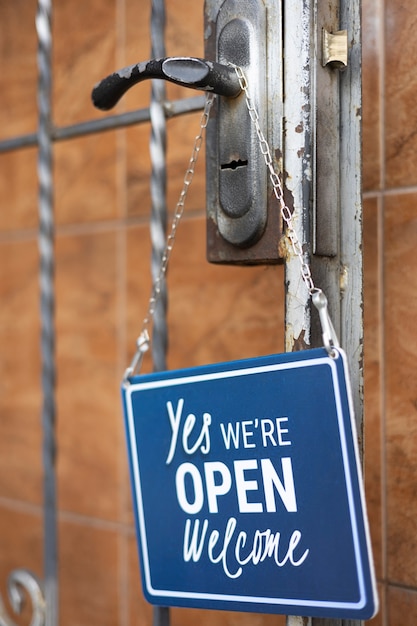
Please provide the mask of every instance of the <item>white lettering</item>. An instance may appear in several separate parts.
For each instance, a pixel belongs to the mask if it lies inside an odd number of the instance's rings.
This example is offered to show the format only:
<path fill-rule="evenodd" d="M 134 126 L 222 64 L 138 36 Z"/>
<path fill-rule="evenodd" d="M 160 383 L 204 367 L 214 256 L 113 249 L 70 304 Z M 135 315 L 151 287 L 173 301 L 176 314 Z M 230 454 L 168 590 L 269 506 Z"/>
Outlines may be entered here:
<path fill-rule="evenodd" d="M 309 555 L 309 549 L 299 552 L 302 535 L 300 530 L 294 530 L 285 546 L 282 534 L 278 531 L 274 532 L 270 529 L 255 531 L 251 539 L 245 531 L 237 531 L 237 519 L 231 516 L 227 522 L 223 534 L 217 529 L 213 529 L 208 534 L 208 519 L 204 520 L 200 537 L 198 537 L 199 531 L 199 520 L 195 520 L 192 537 L 190 541 L 190 519 L 186 520 L 184 536 L 184 561 L 188 561 L 192 558 L 194 562 L 199 562 L 205 555 L 211 563 L 216 564 L 220 563 L 226 576 L 233 579 L 238 577 L 242 574 L 244 566 L 251 564 L 256 566 L 268 559 L 272 559 L 276 566 L 280 568 L 285 566 L 300 567 Z"/>
<path fill-rule="evenodd" d="M 171 426 L 172 432 L 170 447 L 167 459 L 165 464 L 170 464 L 174 455 L 178 436 L 181 416 L 184 403 L 184 399 L 180 398 L 177 405 L 177 408 L 174 416 L 173 406 L 171 401 L 167 402 L 167 406 L 168 414 Z"/>
<path fill-rule="evenodd" d="M 266 512 L 274 514 L 277 510 L 276 495 L 277 493 L 287 512 L 297 512 L 297 503 L 291 457 L 282 457 L 281 462 L 281 477 L 277 472 L 270 458 L 261 459 L 259 468 L 257 459 L 251 459 L 235 460 L 233 464 L 236 494 L 240 513 L 261 513 L 264 509 L 262 494 L 263 489 Z M 187 462 L 181 464 L 177 469 L 175 479 L 178 503 L 187 514 L 193 515 L 201 511 L 206 493 L 209 513 L 219 513 L 219 497 L 227 495 L 234 486 L 231 473 L 226 464 L 220 461 L 204 462 L 204 475 L 202 476 L 199 470 L 194 464 Z M 256 472 L 252 477 L 248 477 L 248 472 Z M 206 490 L 202 489 L 204 479 Z"/>
<path fill-rule="evenodd" d="M 203 413 L 203 425 L 200 433 L 194 445 L 190 446 L 189 447 L 188 440 L 196 422 L 196 416 L 193 414 L 189 414 L 186 419 L 183 432 L 182 441 L 183 449 L 188 455 L 194 454 L 201 446 L 201 453 L 207 454 L 210 450 L 210 446 L 209 427 L 211 423 L 211 415 L 208 413 Z"/>
<path fill-rule="evenodd" d="M 251 549 L 247 556 L 242 558 L 240 554 L 240 544 L 243 548 L 246 544 L 247 534 L 243 531 L 240 532 L 236 543 L 235 556 L 239 564 L 243 566 L 251 562 L 255 565 L 266 560 L 266 558 L 273 558 L 275 563 L 279 567 L 283 567 L 289 561 L 292 566 L 297 567 L 303 563 L 309 554 L 309 549 L 306 549 L 299 559 L 295 558 L 294 553 L 302 537 L 300 530 L 294 530 L 288 543 L 288 548 L 283 558 L 280 561 L 279 554 L 279 549 L 282 537 L 280 532 L 273 533 L 270 529 L 263 531 L 256 530 L 254 536 Z"/>
<path fill-rule="evenodd" d="M 192 515 L 198 513 L 201 509 L 203 505 L 204 499 L 202 480 L 199 472 L 196 466 L 191 463 L 183 463 L 178 467 L 175 478 L 177 497 L 179 504 L 185 513 Z M 194 494 L 194 501 L 190 502 L 187 497 L 185 482 L 186 475 L 190 475 Z"/>
<path fill-rule="evenodd" d="M 200 520 L 195 518 L 191 542 L 189 539 L 191 520 L 187 518 L 185 526 L 183 550 L 183 558 L 186 563 L 192 558 L 193 562 L 198 562 L 200 559 L 204 545 L 205 538 L 208 526 L 208 520 L 204 520 L 200 539 L 198 539 L 198 535 Z"/>
<path fill-rule="evenodd" d="M 272 420 L 268 419 L 261 419 L 261 425 L 262 441 L 263 447 L 267 447 L 267 439 L 269 439 L 272 445 L 276 446 L 277 444 L 273 437 L 274 425 Z"/>
<path fill-rule="evenodd" d="M 246 480 L 244 475 L 245 471 L 258 469 L 257 459 L 248 459 L 246 460 L 240 460 L 234 461 L 234 465 L 236 484 L 236 488 L 238 497 L 239 509 L 240 513 L 249 513 L 262 512 L 263 508 L 262 503 L 247 502 L 247 492 L 258 490 L 258 482 L 255 480 Z"/>
<path fill-rule="evenodd" d="M 241 423 L 237 422 L 233 424 L 229 422 L 227 425 L 227 431 L 225 431 L 224 423 L 220 423 L 220 427 L 222 434 L 224 443 L 227 450 L 229 450 L 232 442 L 236 450 L 239 446 L 239 429 Z M 235 427 L 235 430 L 232 429 Z"/>
<path fill-rule="evenodd" d="M 253 424 L 253 422 L 251 421 L 243 421 L 242 424 L 242 430 L 243 446 L 246 448 L 252 448 L 256 446 L 256 444 L 252 442 L 251 443 L 247 440 L 252 437 L 253 437 L 253 432 L 252 430 L 248 430 L 248 426 Z"/>
<path fill-rule="evenodd" d="M 295 490 L 292 467 L 291 458 L 286 457 L 281 459 L 281 463 L 284 481 L 283 485 L 270 459 L 261 459 L 261 465 L 267 512 L 276 512 L 276 505 L 274 493 L 274 487 L 275 487 L 284 505 L 288 512 L 297 512 L 297 507 Z"/>
<path fill-rule="evenodd" d="M 200 432 L 195 440 L 194 444 L 190 443 L 190 436 L 193 431 L 197 420 L 195 415 L 191 413 L 186 417 L 182 434 L 182 444 L 183 450 L 186 454 L 191 455 L 195 453 L 199 449 L 204 454 L 208 454 L 210 450 L 210 427 L 212 419 L 210 413 L 203 412 L 203 423 Z M 179 398 L 175 412 L 171 400 L 166 404 L 172 432 L 170 445 L 166 462 L 167 466 L 171 463 L 175 453 L 180 429 L 180 425 L 184 404 L 184 398 Z"/>
<path fill-rule="evenodd" d="M 225 573 L 230 578 L 236 578 L 240 576 L 242 572 L 242 568 L 239 567 L 235 573 L 232 573 L 229 568 L 227 560 L 227 554 L 228 548 L 233 536 L 234 531 L 236 527 L 236 518 L 229 518 L 226 527 L 224 535 L 223 545 L 217 557 L 214 556 L 213 551 L 220 537 L 220 534 L 218 530 L 213 530 L 210 536 L 208 546 L 208 557 L 211 562 L 215 564 L 221 562 Z"/>
<path fill-rule="evenodd" d="M 284 446 L 291 445 L 291 441 L 286 440 L 285 442 L 282 438 L 282 435 L 289 432 L 288 429 L 284 428 L 281 427 L 281 422 L 288 422 L 288 418 L 286 417 L 279 417 L 281 418 L 276 418 L 276 422 L 278 438 L 278 442 L 280 446 Z"/>
<path fill-rule="evenodd" d="M 217 513 L 218 511 L 217 497 L 228 493 L 232 484 L 231 474 L 227 466 L 221 462 L 205 462 L 204 467 L 207 492 L 208 504 L 210 513 Z M 216 484 L 214 476 L 216 474 L 220 474 L 221 478 L 220 482 Z"/>

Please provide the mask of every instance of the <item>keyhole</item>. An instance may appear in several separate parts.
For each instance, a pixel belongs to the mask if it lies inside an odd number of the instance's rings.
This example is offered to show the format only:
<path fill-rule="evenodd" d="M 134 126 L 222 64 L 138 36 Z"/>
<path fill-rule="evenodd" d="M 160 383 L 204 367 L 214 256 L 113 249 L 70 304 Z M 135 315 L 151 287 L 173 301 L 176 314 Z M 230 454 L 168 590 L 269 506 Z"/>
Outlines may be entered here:
<path fill-rule="evenodd" d="M 238 169 L 236 168 L 244 167 L 248 165 L 248 160 L 244 160 L 238 159 L 239 160 L 234 160 L 229 163 L 223 164 L 221 166 L 221 170 L 229 169 L 234 170 Z"/>

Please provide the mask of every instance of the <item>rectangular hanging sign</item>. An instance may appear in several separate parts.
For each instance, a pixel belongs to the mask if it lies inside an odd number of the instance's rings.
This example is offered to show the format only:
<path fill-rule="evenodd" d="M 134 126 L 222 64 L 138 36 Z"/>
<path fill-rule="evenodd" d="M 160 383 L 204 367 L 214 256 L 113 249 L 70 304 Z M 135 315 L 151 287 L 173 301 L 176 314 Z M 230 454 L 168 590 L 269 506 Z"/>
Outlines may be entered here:
<path fill-rule="evenodd" d="M 134 377 L 122 389 L 144 596 L 151 604 L 358 619 L 369 619 L 376 611 L 377 600 L 350 393 L 344 353 L 338 349 L 332 358 L 324 348 Z"/>

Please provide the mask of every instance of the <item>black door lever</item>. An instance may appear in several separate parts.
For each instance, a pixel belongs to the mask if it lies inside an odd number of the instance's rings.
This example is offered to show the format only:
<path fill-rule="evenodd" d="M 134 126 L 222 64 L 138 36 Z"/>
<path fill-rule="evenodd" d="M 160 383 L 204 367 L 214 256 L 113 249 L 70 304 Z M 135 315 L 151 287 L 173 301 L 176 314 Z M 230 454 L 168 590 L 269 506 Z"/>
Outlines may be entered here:
<path fill-rule="evenodd" d="M 161 79 L 191 88 L 211 92 L 228 97 L 237 97 L 242 90 L 234 67 L 198 58 L 188 57 L 169 57 L 167 58 L 146 61 L 121 69 L 100 81 L 94 88 L 92 92 L 92 99 L 95 106 L 102 110 L 110 110 L 132 86 L 146 79 Z"/>

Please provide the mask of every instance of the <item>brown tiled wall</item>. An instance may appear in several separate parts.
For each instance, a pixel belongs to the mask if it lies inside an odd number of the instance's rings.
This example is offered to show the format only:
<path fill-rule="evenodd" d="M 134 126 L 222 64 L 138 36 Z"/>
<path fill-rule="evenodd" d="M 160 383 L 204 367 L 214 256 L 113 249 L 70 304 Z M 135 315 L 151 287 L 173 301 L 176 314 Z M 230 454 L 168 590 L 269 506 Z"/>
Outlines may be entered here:
<path fill-rule="evenodd" d="M 62 626 L 146 626 L 152 613 L 141 597 L 119 397 L 119 380 L 133 349 L 150 290 L 148 125 L 55 144 L 54 154 L 56 241 L 57 363 L 60 613 Z M 417 622 L 416 457 L 417 447 L 415 365 L 417 339 L 412 327 L 417 308 L 417 283 L 412 257 L 417 243 L 417 141 L 415 0 L 363 0 L 363 93 L 366 418 L 366 488 L 382 610 L 373 622 L 377 626 L 414 626 Z M 40 404 L 36 149 L 26 149 L 0 156 L 0 591 L 5 596 L 7 573 L 24 565 L 42 576 L 42 484 Z M 170 368 L 281 351 L 283 335 L 283 272 L 281 267 L 236 268 L 211 266 L 205 262 L 204 165 L 199 163 L 169 273 Z M 91 107 L 89 93 L 96 81 L 116 68 L 149 57 L 149 2 L 133 0 L 90 0 L 80 3 L 62 0 L 54 8 L 54 123 L 61 126 L 103 116 Z M 35 0 L 0 2 L 0 101 L 1 139 L 36 130 L 36 73 Z M 202 2 L 168 0 L 167 54 L 202 55 Z M 168 121 L 169 206 L 174 207 L 200 116 L 194 115 Z M 252 615 L 173 610 L 173 626 L 199 623 L 232 625 L 281 626 L 284 618 Z M 149 105 L 149 85 L 144 85 L 131 92 L 118 107 L 118 112 Z M 186 95 L 179 87 L 169 86 L 170 97 Z"/>
<path fill-rule="evenodd" d="M 417 284 L 413 258 L 417 242 L 417 133 L 417 115 L 414 103 L 417 91 L 417 81 L 412 60 L 417 51 L 417 37 L 413 27 L 416 8 L 414 0 L 364 0 L 363 5 L 363 156 L 365 283 L 365 353 L 366 485 L 378 580 L 380 584 L 381 613 L 373 623 L 392 626 L 414 626 L 417 622 L 417 527 L 416 520 L 417 450 L 416 373 L 417 336 L 413 328 L 417 307 Z"/>

